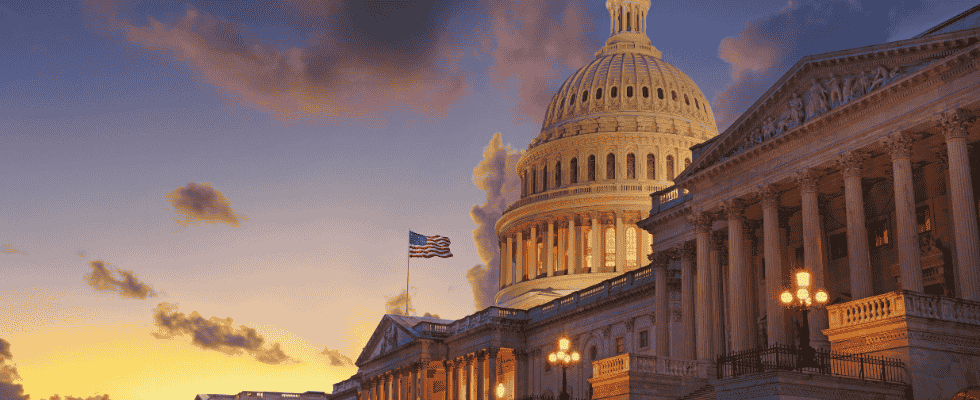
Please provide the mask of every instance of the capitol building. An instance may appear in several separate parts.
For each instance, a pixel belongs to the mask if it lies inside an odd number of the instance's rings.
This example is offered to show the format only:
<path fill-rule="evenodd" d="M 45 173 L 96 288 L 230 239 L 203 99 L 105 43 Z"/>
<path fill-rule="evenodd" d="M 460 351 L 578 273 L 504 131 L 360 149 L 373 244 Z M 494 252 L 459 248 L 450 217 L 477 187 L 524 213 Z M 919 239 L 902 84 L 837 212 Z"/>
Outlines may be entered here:
<path fill-rule="evenodd" d="M 610 36 L 593 60 L 568 77 L 549 104 L 541 129 L 518 164 L 522 197 L 507 208 L 495 226 L 501 258 L 496 305 L 457 320 L 385 314 L 357 360 L 358 373 L 334 386 L 331 400 L 509 400 L 563 398 L 582 399 L 894 399 L 939 400 L 980 398 L 980 233 L 978 223 L 980 176 L 980 56 L 980 5 L 911 39 L 803 57 L 725 131 L 718 132 L 709 101 L 688 75 L 665 62 L 645 33 L 650 0 L 607 0 Z"/>

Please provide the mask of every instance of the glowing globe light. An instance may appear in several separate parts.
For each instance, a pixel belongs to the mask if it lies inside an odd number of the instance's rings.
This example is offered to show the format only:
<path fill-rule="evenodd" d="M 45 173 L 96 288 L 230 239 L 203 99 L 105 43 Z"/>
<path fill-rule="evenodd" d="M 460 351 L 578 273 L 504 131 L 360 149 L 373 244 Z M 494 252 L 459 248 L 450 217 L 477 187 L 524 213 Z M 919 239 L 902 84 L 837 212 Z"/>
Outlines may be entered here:
<path fill-rule="evenodd" d="M 802 287 L 808 287 L 810 284 L 810 273 L 806 271 L 800 271 L 796 273 L 797 286 Z"/>
<path fill-rule="evenodd" d="M 563 360 L 565 364 L 569 364 L 571 360 L 571 356 L 567 354 L 566 354 Z"/>
<path fill-rule="evenodd" d="M 828 296 L 827 292 L 821 289 L 816 292 L 814 298 L 817 302 L 821 304 L 827 302 L 828 298 Z"/>
<path fill-rule="evenodd" d="M 570 347 L 570 340 L 567 338 L 562 337 L 559 341 L 559 350 L 563 351 L 563 352 L 567 351 Z"/>
<path fill-rule="evenodd" d="M 784 291 L 780 296 L 780 300 L 785 304 L 790 304 L 793 300 L 793 295 L 787 290 L 788 291 Z"/>
<path fill-rule="evenodd" d="M 506 389 L 503 383 L 499 383 L 496 387 L 495 390 L 496 398 L 500 399 L 504 397 Z"/>
<path fill-rule="evenodd" d="M 564 360 L 566 355 L 567 354 L 563 351 L 558 351 L 560 352 L 557 352 L 556 356 L 558 360 Z"/>
<path fill-rule="evenodd" d="M 574 362 L 578 362 L 580 359 L 580 354 L 576 351 L 571 353 L 571 361 Z"/>
<path fill-rule="evenodd" d="M 796 294 L 798 299 L 802 302 L 809 298 L 809 292 L 808 290 L 804 288 L 799 288 L 801 289 L 798 289 Z"/>
<path fill-rule="evenodd" d="M 552 352 L 552 353 L 549 354 L 548 359 L 550 363 L 555 363 L 557 360 L 557 358 L 556 354 Z"/>

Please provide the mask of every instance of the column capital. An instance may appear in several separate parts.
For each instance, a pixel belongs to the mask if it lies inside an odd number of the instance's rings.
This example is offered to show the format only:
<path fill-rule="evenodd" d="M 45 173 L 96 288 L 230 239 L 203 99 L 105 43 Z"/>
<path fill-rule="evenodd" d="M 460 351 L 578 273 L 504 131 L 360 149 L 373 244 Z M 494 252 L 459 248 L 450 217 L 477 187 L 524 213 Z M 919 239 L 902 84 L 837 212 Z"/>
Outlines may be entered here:
<path fill-rule="evenodd" d="M 740 219 L 745 206 L 743 200 L 739 198 L 730 198 L 732 199 L 725 200 L 722 205 L 725 214 L 728 220 L 733 220 Z"/>
<path fill-rule="evenodd" d="M 690 262 L 694 260 L 696 256 L 697 247 L 695 241 L 685 241 L 681 247 L 681 260 Z"/>
<path fill-rule="evenodd" d="M 486 350 L 480 350 L 475 353 L 475 357 L 477 361 L 481 363 L 485 360 L 486 356 Z"/>
<path fill-rule="evenodd" d="M 942 133 L 947 141 L 956 138 L 964 138 L 968 135 L 968 130 L 973 124 L 977 118 L 971 111 L 961 108 L 950 108 L 940 113 L 938 124 Z"/>
<path fill-rule="evenodd" d="M 794 179 L 799 187 L 802 194 L 803 193 L 815 193 L 817 189 L 816 190 L 817 178 L 815 172 L 812 168 L 804 168 L 796 173 Z"/>
<path fill-rule="evenodd" d="M 905 131 L 899 130 L 888 134 L 880 139 L 880 142 L 891 155 L 893 160 L 898 159 L 907 159 L 911 157 L 912 147 L 914 139 L 913 135 Z"/>
<path fill-rule="evenodd" d="M 778 207 L 779 203 L 779 193 L 772 184 L 765 184 L 758 188 L 756 193 L 760 200 L 763 208 L 771 208 Z"/>
<path fill-rule="evenodd" d="M 711 227 L 714 220 L 713 216 L 711 214 L 704 212 L 697 212 L 686 216 L 690 224 L 693 226 L 696 233 L 706 233 L 711 231 Z"/>
<path fill-rule="evenodd" d="M 498 356 L 500 349 L 496 347 L 491 347 L 486 349 L 489 358 L 494 359 Z"/>
<path fill-rule="evenodd" d="M 836 162 L 838 167 L 845 178 L 848 177 L 856 176 L 860 177 L 862 165 L 865 158 L 865 154 L 856 150 L 853 150 L 842 153 L 836 157 Z"/>

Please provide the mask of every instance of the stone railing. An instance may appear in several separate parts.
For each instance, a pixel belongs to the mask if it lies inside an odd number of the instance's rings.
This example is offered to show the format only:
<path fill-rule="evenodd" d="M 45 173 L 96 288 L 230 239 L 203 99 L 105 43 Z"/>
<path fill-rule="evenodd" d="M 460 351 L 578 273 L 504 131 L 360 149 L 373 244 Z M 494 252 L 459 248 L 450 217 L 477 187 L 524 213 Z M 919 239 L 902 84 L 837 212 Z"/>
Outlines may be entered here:
<path fill-rule="evenodd" d="M 840 328 L 859 325 L 900 316 L 908 316 L 962 323 L 980 325 L 980 302 L 952 298 L 936 295 L 930 295 L 902 290 L 883 294 L 837 305 L 828 306 L 829 322 L 829 328 Z"/>
<path fill-rule="evenodd" d="M 626 353 L 620 355 L 593 362 L 593 377 L 599 378 L 630 372 L 649 374 L 675 376 L 686 376 L 697 377 L 704 374 L 698 371 L 707 371 L 702 364 L 695 360 L 685 360 Z"/>
<path fill-rule="evenodd" d="M 360 384 L 357 380 L 352 379 L 348 379 L 334 384 L 332 393 L 339 393 L 350 389 L 359 388 Z"/>
<path fill-rule="evenodd" d="M 687 190 L 674 185 L 650 194 L 652 201 L 652 205 L 650 215 L 655 215 L 690 200 L 692 196 L 688 190 Z"/>
<path fill-rule="evenodd" d="M 424 336 L 431 337 L 443 337 L 448 336 L 451 332 L 451 325 L 425 321 L 423 321 L 418 323 L 414 326 L 415 330 Z"/>
<path fill-rule="evenodd" d="M 532 321 L 536 321 L 551 317 L 572 309 L 592 303 L 634 288 L 650 285 L 654 279 L 650 266 L 642 268 L 627 272 L 619 276 L 599 283 L 546 303 L 530 308 L 527 312 L 527 317 Z"/>
<path fill-rule="evenodd" d="M 527 311 L 523 310 L 503 308 L 491 306 L 486 309 L 453 322 L 448 328 L 451 334 L 456 334 L 480 326 L 488 324 L 517 324 L 521 323 L 527 319 Z"/>
<path fill-rule="evenodd" d="M 545 192 L 532 195 L 523 198 L 510 205 L 505 209 L 504 214 L 525 205 L 556 198 L 572 195 L 600 193 L 647 193 L 663 189 L 663 186 L 659 185 L 627 184 L 598 184 L 594 182 L 579 184 L 558 189 L 551 189 Z"/>

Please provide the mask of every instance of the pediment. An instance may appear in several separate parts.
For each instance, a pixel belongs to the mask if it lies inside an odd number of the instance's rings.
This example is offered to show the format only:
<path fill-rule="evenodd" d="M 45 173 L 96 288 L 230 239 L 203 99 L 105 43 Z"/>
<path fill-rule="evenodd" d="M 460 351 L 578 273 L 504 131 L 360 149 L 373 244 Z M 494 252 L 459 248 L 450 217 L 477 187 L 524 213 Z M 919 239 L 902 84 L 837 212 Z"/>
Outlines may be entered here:
<path fill-rule="evenodd" d="M 417 340 L 417 335 L 412 330 L 407 328 L 393 319 L 389 315 L 385 315 L 374 331 L 368 343 L 364 348 L 354 364 L 359 366 L 363 363 L 383 356 L 393 352 L 404 345 Z"/>
<path fill-rule="evenodd" d="M 972 29 L 948 34 L 923 37 L 848 50 L 805 57 L 796 64 L 726 130 L 717 137 L 694 151 L 696 156 L 691 165 L 676 178 L 675 182 L 682 182 L 704 170 L 762 144 L 769 142 L 821 119 L 832 118 L 837 111 L 863 104 L 887 91 L 891 87 L 907 84 L 911 77 L 924 70 L 933 68 L 969 48 L 975 47 L 980 39 L 980 29 Z"/>

